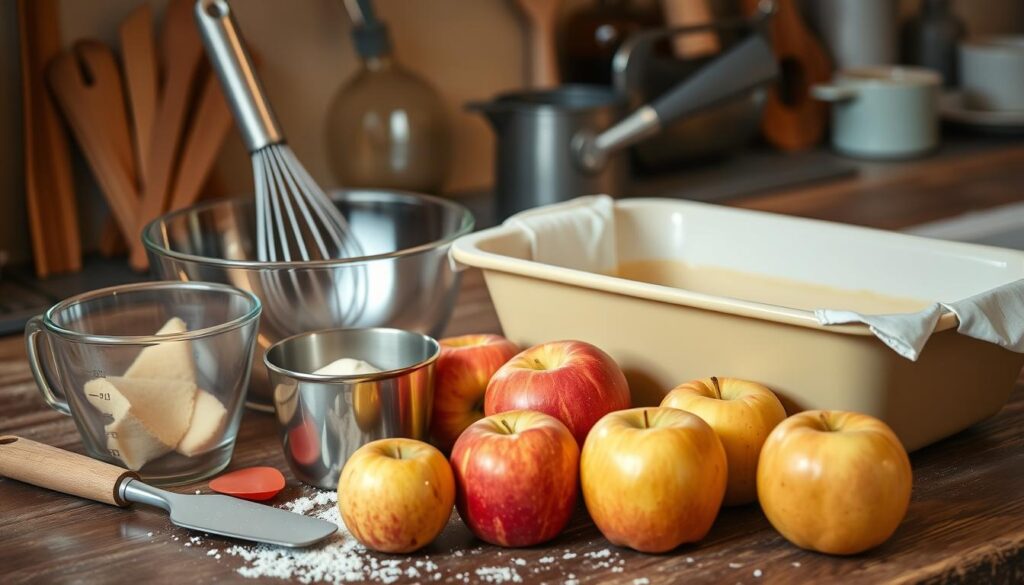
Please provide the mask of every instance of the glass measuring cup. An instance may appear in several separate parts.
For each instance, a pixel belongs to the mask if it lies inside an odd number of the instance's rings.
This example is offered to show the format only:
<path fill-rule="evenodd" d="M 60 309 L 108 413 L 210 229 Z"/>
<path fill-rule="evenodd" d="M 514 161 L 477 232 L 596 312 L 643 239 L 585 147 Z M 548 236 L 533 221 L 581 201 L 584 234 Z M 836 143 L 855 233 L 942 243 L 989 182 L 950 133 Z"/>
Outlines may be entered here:
<path fill-rule="evenodd" d="M 137 471 L 144 481 L 164 485 L 182 484 L 208 477 L 222 470 L 230 461 L 248 384 L 261 306 L 255 295 L 226 285 L 196 282 L 147 282 L 100 289 L 65 299 L 28 323 L 24 333 L 32 374 L 47 405 L 73 418 L 89 456 Z"/>

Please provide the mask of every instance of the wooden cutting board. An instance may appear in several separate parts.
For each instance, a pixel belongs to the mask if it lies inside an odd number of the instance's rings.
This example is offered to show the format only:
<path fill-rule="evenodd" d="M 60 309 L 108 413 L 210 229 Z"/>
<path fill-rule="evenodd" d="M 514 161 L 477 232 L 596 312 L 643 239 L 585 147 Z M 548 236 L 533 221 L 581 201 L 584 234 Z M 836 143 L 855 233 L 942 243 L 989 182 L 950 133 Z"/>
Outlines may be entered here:
<path fill-rule="evenodd" d="M 72 272 L 81 269 L 81 244 L 68 141 L 55 104 L 46 86 L 45 72 L 47 63 L 60 51 L 60 36 L 56 0 L 18 0 L 22 80 L 22 99 L 26 200 L 33 257 L 36 273 L 40 277 L 63 272 Z"/>

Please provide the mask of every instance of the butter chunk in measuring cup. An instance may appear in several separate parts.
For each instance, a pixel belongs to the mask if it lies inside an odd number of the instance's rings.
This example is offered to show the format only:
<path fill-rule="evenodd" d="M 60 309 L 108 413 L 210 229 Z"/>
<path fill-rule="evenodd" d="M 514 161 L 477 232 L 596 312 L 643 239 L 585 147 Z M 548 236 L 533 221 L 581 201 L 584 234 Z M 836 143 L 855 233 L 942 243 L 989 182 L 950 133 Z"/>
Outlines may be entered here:
<path fill-rule="evenodd" d="M 123 377 L 109 377 L 89 381 L 85 387 L 87 399 L 100 411 L 112 415 L 115 421 L 126 416 L 137 418 L 158 440 L 172 448 L 181 441 L 189 427 L 196 398 L 196 387 L 194 383 L 176 380 L 134 379 Z"/>
<path fill-rule="evenodd" d="M 227 419 L 227 409 L 214 395 L 196 386 L 194 358 L 190 341 L 166 342 L 143 349 L 122 377 L 97 378 L 85 384 L 85 395 L 94 407 L 114 418 L 105 427 L 108 450 L 130 469 L 137 470 L 149 462 L 174 450 L 189 457 L 203 453 L 217 445 Z M 158 335 L 187 332 L 186 323 L 179 318 L 172 318 L 158 331 Z"/>
<path fill-rule="evenodd" d="M 123 376 L 130 378 L 140 378 L 170 380 L 180 380 L 195 383 L 195 367 L 191 342 L 182 341 L 161 343 L 143 349 Z M 166 335 L 187 332 L 186 324 L 181 318 L 171 318 L 155 335 Z"/>
<path fill-rule="evenodd" d="M 185 434 L 177 445 L 176 450 L 183 455 L 190 457 L 203 453 L 214 447 L 219 440 L 227 418 L 227 410 L 217 398 L 208 392 L 201 389 L 197 391 L 195 403 L 189 427 Z"/>
<path fill-rule="evenodd" d="M 98 409 L 114 419 L 104 427 L 107 437 L 107 449 L 130 469 L 137 470 L 150 461 L 170 452 L 186 433 L 193 410 L 196 390 L 195 385 L 189 382 L 156 380 L 136 380 L 120 377 L 94 379 L 85 385 L 86 398 Z"/>

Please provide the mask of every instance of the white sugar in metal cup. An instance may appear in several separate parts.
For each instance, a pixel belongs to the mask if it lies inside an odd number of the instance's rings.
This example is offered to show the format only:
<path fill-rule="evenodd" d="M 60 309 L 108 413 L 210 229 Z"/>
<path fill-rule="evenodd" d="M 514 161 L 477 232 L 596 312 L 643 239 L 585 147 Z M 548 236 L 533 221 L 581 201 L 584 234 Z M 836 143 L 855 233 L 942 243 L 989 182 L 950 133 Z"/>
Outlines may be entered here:
<path fill-rule="evenodd" d="M 440 345 L 432 338 L 415 332 L 385 328 L 329 329 L 300 334 L 275 343 L 265 352 L 264 361 L 270 377 L 284 455 L 295 476 L 305 483 L 326 489 L 335 489 L 343 466 L 354 451 L 366 443 L 382 438 L 401 437 L 427 441 L 433 404 L 435 362 L 440 353 Z M 372 364 L 381 371 L 338 375 L 314 373 L 340 358 L 352 358 Z"/>

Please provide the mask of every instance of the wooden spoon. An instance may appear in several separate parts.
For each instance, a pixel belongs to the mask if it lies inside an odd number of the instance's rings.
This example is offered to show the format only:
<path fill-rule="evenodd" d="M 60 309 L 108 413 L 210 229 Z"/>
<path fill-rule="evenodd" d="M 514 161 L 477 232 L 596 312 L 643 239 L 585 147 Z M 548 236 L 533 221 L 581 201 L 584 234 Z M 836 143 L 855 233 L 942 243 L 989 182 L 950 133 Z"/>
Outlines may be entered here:
<path fill-rule="evenodd" d="M 156 111 L 158 88 L 158 70 L 154 37 L 152 11 L 149 4 L 142 3 L 120 25 L 118 31 L 121 48 L 121 56 L 133 133 L 134 161 L 137 189 L 141 191 L 147 175 L 148 149 L 152 140 L 152 132 Z M 124 253 L 127 248 L 127 240 L 133 237 L 131 231 L 122 235 L 116 221 L 109 218 L 102 230 L 98 246 L 101 254 L 108 257 Z"/>
<path fill-rule="evenodd" d="M 559 76 L 557 58 L 555 47 L 555 27 L 562 0 L 515 0 L 518 7 L 529 23 L 529 62 L 528 79 L 530 88 L 548 88 L 559 84 Z"/>
<path fill-rule="evenodd" d="M 132 239 L 139 240 L 142 227 L 165 211 L 168 201 L 175 163 L 196 75 L 203 50 L 192 15 L 193 0 L 171 0 L 166 11 L 160 41 L 164 70 L 163 91 L 159 101 L 147 166 L 148 175 L 143 191 L 143 195 Z M 148 263 L 143 246 L 133 246 L 130 263 L 136 270 L 144 270 Z"/>
<path fill-rule="evenodd" d="M 134 135 L 134 147 L 136 164 L 138 171 L 137 176 L 140 188 L 147 182 L 149 160 L 148 151 L 152 144 L 152 138 L 157 106 L 158 86 L 158 69 L 154 36 L 152 11 L 148 3 L 142 3 L 119 25 L 119 35 L 126 88 Z"/>
<path fill-rule="evenodd" d="M 232 126 L 232 118 L 218 80 L 212 71 L 208 71 L 196 111 L 192 119 L 183 147 L 171 198 L 170 210 L 182 209 L 191 205 L 196 201 L 205 182 L 216 161 L 219 152 Z"/>
<path fill-rule="evenodd" d="M 86 40 L 77 42 L 72 49 L 61 53 L 51 61 L 47 71 L 49 84 L 85 156 L 122 231 L 127 234 L 136 233 L 138 206 L 133 170 L 131 145 L 120 75 L 114 54 L 107 46 L 97 41 Z M 142 246 L 141 241 L 134 237 L 129 243 L 134 251 Z"/>

